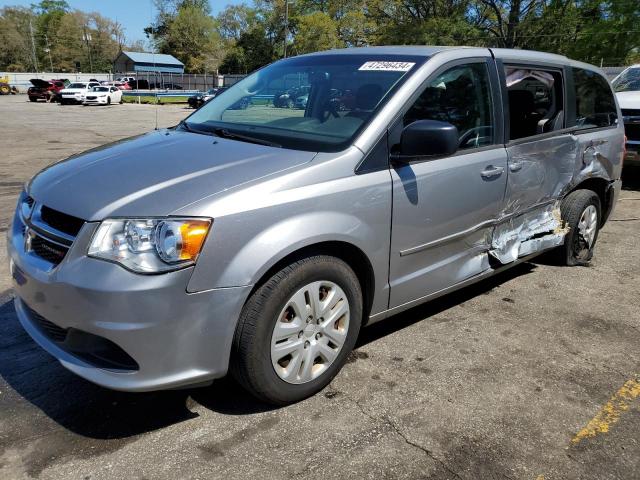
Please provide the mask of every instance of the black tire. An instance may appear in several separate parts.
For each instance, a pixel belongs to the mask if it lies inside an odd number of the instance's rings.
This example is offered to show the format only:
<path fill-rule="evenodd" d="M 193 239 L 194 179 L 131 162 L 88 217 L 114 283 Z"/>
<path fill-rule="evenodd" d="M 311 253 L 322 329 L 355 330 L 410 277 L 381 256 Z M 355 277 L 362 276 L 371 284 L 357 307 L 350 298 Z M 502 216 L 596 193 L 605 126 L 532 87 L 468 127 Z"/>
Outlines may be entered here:
<path fill-rule="evenodd" d="M 37 102 L 38 98 L 37 100 L 37 97 L 29 97 L 30 102 Z"/>
<path fill-rule="evenodd" d="M 329 384 L 345 363 L 356 342 L 362 319 L 362 294 L 360 285 L 354 271 L 342 260 L 330 256 L 318 255 L 296 261 L 274 274 L 251 295 L 243 309 L 234 336 L 230 367 L 231 373 L 238 383 L 259 400 L 276 405 L 285 405 L 302 400 L 320 391 Z M 349 303 L 350 312 L 347 336 L 342 348 L 334 362 L 321 375 L 307 383 L 299 384 L 288 383 L 278 376 L 272 365 L 270 345 L 273 330 L 279 315 L 285 304 L 295 292 L 312 282 L 321 280 L 327 280 L 335 283 L 344 291 Z"/>
<path fill-rule="evenodd" d="M 587 265 L 592 259 L 601 223 L 601 203 L 598 195 L 591 190 L 581 189 L 572 192 L 563 199 L 560 209 L 562 218 L 570 229 L 565 238 L 564 244 L 558 251 L 561 263 L 568 266 Z M 589 206 L 594 206 L 597 214 L 597 226 L 592 244 L 589 246 L 578 230 L 578 224 L 582 215 Z"/>
<path fill-rule="evenodd" d="M 111 99 L 110 95 L 107 99 L 107 105 L 110 105 L 111 103 Z"/>

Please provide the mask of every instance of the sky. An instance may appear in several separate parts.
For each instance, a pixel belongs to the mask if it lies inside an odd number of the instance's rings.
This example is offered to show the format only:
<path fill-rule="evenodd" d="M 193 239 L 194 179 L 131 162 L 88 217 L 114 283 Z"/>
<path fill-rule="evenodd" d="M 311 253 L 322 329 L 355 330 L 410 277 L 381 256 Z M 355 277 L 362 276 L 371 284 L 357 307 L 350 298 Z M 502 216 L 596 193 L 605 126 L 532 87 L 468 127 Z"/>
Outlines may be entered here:
<path fill-rule="evenodd" d="M 131 42 L 137 40 L 145 40 L 143 29 L 150 24 L 151 20 L 155 17 L 155 10 L 152 0 L 66 0 L 73 10 L 73 8 L 89 12 L 95 11 L 106 17 L 117 21 L 124 26 L 127 42 Z M 212 13 L 215 15 L 224 9 L 226 5 L 232 4 L 253 3 L 249 0 L 209 0 L 212 8 Z M 39 0 L 0 0 L 0 8 L 7 6 L 24 6 L 28 7 L 34 3 L 38 3 Z"/>

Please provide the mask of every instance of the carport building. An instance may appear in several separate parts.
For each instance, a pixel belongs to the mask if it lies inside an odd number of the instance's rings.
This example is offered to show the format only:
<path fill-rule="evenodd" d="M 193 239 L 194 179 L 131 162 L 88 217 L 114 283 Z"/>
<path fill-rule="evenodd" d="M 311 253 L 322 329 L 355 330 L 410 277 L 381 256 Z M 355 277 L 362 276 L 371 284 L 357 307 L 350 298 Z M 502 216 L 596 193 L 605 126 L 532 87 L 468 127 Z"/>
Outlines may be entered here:
<path fill-rule="evenodd" d="M 130 73 L 134 74 L 143 73 L 159 73 L 180 74 L 184 73 L 184 64 L 171 55 L 165 54 L 160 54 L 136 52 L 129 52 L 121 51 L 114 62 L 114 71 L 123 74 Z"/>

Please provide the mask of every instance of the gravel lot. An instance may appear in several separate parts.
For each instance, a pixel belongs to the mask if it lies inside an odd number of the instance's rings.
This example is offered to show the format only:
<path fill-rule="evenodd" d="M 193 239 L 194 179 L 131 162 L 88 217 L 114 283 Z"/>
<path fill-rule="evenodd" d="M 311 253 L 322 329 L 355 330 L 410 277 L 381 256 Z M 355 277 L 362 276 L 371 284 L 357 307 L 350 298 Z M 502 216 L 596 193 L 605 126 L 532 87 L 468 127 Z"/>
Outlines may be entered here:
<path fill-rule="evenodd" d="M 589 268 L 561 268 L 543 258 L 366 329 L 348 365 L 325 392 L 291 407 L 276 409 L 255 402 L 226 379 L 204 389 L 142 394 L 117 393 L 97 387 L 66 371 L 23 332 L 15 316 L 2 234 L 0 271 L 0 479 L 208 478 L 243 479 L 249 478 L 494 479 L 640 479 L 640 310 L 637 303 L 640 296 L 640 170 L 629 169 L 625 176 L 625 190 L 613 218 L 601 233 L 595 260 Z M 0 97 L 0 128 L 3 152 L 0 161 L 0 228 L 6 232 L 21 185 L 43 166 L 77 152 L 154 128 L 156 109 L 152 106 L 125 105 L 91 108 L 27 102 L 25 96 Z M 190 112 L 182 106 L 169 105 L 157 107 L 159 126 L 173 125 Z"/>

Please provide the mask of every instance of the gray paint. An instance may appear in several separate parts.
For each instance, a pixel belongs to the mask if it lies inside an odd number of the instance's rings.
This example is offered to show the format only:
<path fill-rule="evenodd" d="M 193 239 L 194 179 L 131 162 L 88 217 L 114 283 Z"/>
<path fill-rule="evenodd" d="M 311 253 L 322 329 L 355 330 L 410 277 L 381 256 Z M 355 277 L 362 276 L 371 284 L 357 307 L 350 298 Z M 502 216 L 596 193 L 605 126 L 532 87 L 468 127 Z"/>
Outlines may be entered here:
<path fill-rule="evenodd" d="M 68 368 L 96 383 L 123 390 L 146 390 L 190 384 L 222 376 L 227 370 L 232 337 L 240 311 L 252 288 L 273 265 L 300 248 L 328 241 L 349 243 L 367 256 L 375 276 L 371 321 L 375 321 L 496 273 L 488 258 L 501 234 L 511 232 L 526 219 L 541 221 L 551 205 L 586 178 L 601 178 L 620 190 L 623 126 L 577 134 L 568 131 L 440 159 L 358 175 L 353 171 L 398 116 L 401 110 L 424 81 L 444 64 L 466 58 L 491 58 L 493 51 L 478 48 L 376 47 L 365 50 L 391 55 L 408 53 L 432 57 L 405 82 L 348 149 L 342 152 L 318 154 L 268 147 L 166 129 L 83 153 L 44 170 L 31 181 L 28 191 L 36 200 L 52 208 L 88 220 L 60 266 L 46 270 L 39 259 L 24 253 L 20 219 L 18 215 L 9 234 L 9 256 L 21 284 L 16 284 L 18 316 L 27 331 Z M 86 257 L 86 249 L 98 222 L 110 216 L 163 216 L 167 215 L 213 217 L 213 226 L 196 266 L 163 275 L 136 275 L 117 265 Z M 140 372 L 123 374 L 97 369 L 69 355 L 38 333 L 21 302 L 62 327 L 74 327 L 104 336 L 119 344 L 141 364 Z M 538 62 L 585 67 L 560 56 L 521 51 L 494 50 L 493 55 L 506 61 Z M 522 255 L 547 247 L 549 242 L 526 243 Z M 491 165 L 504 171 L 489 180 L 480 173 Z M 335 52 L 345 56 L 360 49 Z"/>

